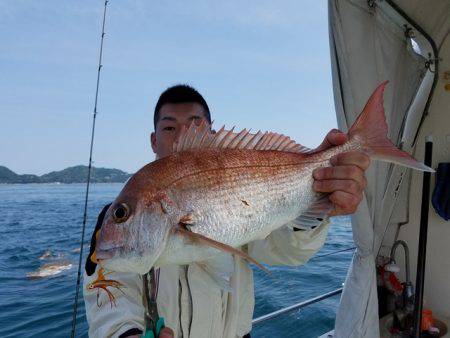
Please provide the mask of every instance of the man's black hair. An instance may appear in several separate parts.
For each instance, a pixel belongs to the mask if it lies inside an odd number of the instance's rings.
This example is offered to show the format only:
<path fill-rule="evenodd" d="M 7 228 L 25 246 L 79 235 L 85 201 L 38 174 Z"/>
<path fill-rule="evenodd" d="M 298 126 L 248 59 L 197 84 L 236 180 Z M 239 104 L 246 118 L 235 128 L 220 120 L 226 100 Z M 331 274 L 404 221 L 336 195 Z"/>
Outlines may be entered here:
<path fill-rule="evenodd" d="M 161 94 L 159 98 L 155 107 L 154 114 L 154 127 L 156 131 L 156 126 L 159 119 L 160 111 L 161 108 L 164 104 L 169 103 L 175 104 L 180 103 L 197 103 L 201 105 L 204 109 L 206 120 L 211 124 L 210 110 L 206 102 L 202 96 L 197 90 L 190 86 L 185 84 L 179 84 L 168 88 Z"/>

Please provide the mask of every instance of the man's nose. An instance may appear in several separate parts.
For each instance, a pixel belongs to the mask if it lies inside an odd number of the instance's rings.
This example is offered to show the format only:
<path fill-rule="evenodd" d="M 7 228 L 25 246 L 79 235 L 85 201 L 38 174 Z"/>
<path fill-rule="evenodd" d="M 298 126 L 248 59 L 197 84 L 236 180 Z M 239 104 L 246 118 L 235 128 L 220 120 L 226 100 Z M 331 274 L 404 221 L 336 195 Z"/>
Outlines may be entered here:
<path fill-rule="evenodd" d="M 181 123 L 179 124 L 176 129 L 176 132 L 174 141 L 177 141 L 182 133 L 187 131 L 190 126 L 192 121 L 187 121 L 183 123 Z"/>
<path fill-rule="evenodd" d="M 180 125 L 180 126 L 176 128 L 176 132 L 174 141 L 177 141 L 179 138 L 184 129 L 188 128 L 183 126 L 185 125 Z"/>

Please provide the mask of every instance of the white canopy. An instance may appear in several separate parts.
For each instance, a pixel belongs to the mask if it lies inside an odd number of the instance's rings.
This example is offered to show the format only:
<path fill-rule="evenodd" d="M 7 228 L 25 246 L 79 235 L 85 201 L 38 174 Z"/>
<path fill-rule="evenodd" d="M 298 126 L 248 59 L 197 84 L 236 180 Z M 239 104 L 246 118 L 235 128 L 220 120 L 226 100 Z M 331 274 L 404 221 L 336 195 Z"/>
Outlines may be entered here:
<path fill-rule="evenodd" d="M 329 27 L 335 104 L 339 127 L 343 130 L 347 130 L 359 114 L 375 87 L 385 80 L 389 80 L 384 103 L 391 140 L 406 151 L 414 152 L 416 135 L 421 125 L 435 82 L 436 66 L 435 57 L 440 44 L 450 30 L 450 0 L 421 1 L 417 0 L 385 1 L 349 0 L 329 0 Z M 376 287 L 375 258 L 388 225 L 407 221 L 409 173 L 408 169 L 383 163 L 375 162 L 367 173 L 368 184 L 363 202 L 352 219 L 353 235 L 357 248 L 349 270 L 336 320 L 335 337 L 379 337 L 378 305 Z"/>

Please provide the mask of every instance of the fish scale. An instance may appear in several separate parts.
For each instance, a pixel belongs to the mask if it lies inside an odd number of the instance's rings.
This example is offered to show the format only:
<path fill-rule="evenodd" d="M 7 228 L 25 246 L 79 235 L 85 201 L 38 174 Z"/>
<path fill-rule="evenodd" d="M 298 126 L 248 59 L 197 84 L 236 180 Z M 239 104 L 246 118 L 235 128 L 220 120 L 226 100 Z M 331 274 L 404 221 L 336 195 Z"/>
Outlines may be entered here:
<path fill-rule="evenodd" d="M 176 202 L 182 210 L 193 211 L 197 214 L 202 215 L 201 219 L 195 220 L 190 229 L 207 237 L 232 246 L 239 246 L 248 241 L 264 237 L 280 223 L 286 222 L 295 217 L 305 210 L 315 197 L 311 192 L 312 180 L 311 172 L 316 167 L 320 166 L 323 161 L 313 161 L 306 170 L 301 161 L 306 157 L 302 154 L 275 152 L 247 151 L 235 150 L 226 153 L 228 159 L 218 160 L 224 167 L 211 175 L 200 172 L 195 175 L 190 175 L 185 178 L 179 178 L 173 188 L 176 192 Z M 208 152 L 197 152 L 189 155 L 190 161 L 197 162 L 197 157 L 208 156 Z M 232 166 L 239 162 L 241 166 L 235 169 Z M 242 200 L 248 201 L 249 206 L 245 205 Z"/>

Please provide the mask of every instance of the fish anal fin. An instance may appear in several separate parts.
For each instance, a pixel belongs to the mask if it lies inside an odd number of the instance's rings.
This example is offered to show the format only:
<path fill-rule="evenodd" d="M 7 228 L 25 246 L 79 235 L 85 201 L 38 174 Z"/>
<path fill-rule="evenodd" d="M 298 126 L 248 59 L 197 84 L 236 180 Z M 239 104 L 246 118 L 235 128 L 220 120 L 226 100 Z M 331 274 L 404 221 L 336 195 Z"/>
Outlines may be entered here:
<path fill-rule="evenodd" d="M 334 209 L 334 205 L 332 203 L 329 199 L 329 194 L 320 194 L 316 200 L 310 205 L 308 209 L 295 219 L 291 223 L 297 228 L 305 230 L 313 229 L 322 223 L 331 213 Z"/>
<path fill-rule="evenodd" d="M 188 230 L 181 227 L 175 228 L 175 232 L 185 237 L 190 239 L 194 242 L 208 246 L 212 247 L 220 251 L 231 254 L 234 254 L 254 264 L 266 272 L 269 273 L 267 269 L 254 259 L 244 252 L 228 245 L 214 240 L 200 234 Z"/>

